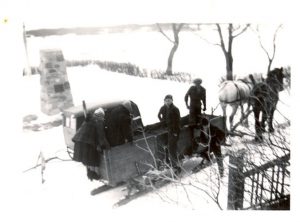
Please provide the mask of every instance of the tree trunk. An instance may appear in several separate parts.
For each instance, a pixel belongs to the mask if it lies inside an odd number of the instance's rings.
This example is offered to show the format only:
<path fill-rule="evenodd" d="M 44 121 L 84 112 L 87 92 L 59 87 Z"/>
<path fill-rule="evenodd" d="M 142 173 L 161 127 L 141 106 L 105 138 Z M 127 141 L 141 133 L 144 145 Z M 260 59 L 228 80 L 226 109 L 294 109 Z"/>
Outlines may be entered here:
<path fill-rule="evenodd" d="M 173 58 L 176 51 L 178 47 L 178 42 L 177 44 L 175 43 L 172 48 L 168 58 L 168 61 L 166 73 L 167 75 L 171 75 L 173 74 L 172 69 Z"/>
<path fill-rule="evenodd" d="M 169 55 L 168 60 L 166 73 L 167 75 L 171 75 L 173 74 L 172 67 L 174 55 L 177 50 L 179 43 L 179 32 L 182 26 L 182 24 L 180 24 L 177 28 L 176 24 L 172 24 L 172 26 L 174 37 L 173 47 L 172 48 Z"/>
<path fill-rule="evenodd" d="M 267 74 L 270 72 L 272 63 L 274 61 L 271 59 L 269 59 L 268 69 L 267 70 Z"/>
<path fill-rule="evenodd" d="M 23 38 L 25 50 L 26 63 L 24 71 L 25 72 L 24 74 L 29 76 L 33 73 L 31 73 L 31 69 L 29 61 L 27 46 L 27 42 L 26 35 L 25 25 L 23 23 Z"/>
<path fill-rule="evenodd" d="M 232 52 L 233 36 L 233 25 L 230 23 L 228 27 L 228 40 L 227 57 L 226 61 L 227 75 L 227 80 L 233 80 L 233 59 Z"/>
<path fill-rule="evenodd" d="M 233 80 L 233 59 L 232 55 L 228 53 L 226 56 L 226 71 L 227 71 L 226 75 L 226 79 L 229 80 Z"/>
<path fill-rule="evenodd" d="M 249 26 L 249 24 L 242 29 L 238 28 L 234 28 L 233 24 L 229 22 L 228 27 L 228 43 L 227 50 L 224 41 L 222 30 L 220 24 L 216 24 L 220 40 L 220 44 L 218 44 L 221 48 L 224 54 L 226 63 L 226 79 L 229 80 L 233 80 L 233 64 L 232 47 L 234 38 L 235 38 L 245 32 Z"/>

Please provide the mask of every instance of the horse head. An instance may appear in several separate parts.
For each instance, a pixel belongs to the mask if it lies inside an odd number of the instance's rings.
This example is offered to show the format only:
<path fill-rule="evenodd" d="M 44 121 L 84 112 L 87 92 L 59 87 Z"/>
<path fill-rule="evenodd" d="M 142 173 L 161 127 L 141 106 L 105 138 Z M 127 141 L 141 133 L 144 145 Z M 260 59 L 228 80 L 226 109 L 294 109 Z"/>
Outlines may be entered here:
<path fill-rule="evenodd" d="M 276 68 L 269 72 L 267 76 L 267 83 L 272 87 L 270 88 L 276 89 L 277 92 L 283 91 L 284 87 L 283 86 L 283 80 L 284 76 L 283 69 L 282 67 L 280 68 Z"/>

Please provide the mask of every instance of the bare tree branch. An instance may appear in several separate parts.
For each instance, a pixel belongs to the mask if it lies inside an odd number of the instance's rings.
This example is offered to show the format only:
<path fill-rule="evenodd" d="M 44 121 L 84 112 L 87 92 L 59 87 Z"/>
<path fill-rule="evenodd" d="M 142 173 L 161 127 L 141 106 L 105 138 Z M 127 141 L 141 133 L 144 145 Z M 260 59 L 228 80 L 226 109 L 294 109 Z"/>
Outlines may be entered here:
<path fill-rule="evenodd" d="M 175 44 L 175 41 L 171 40 L 172 39 L 168 36 L 167 35 L 162 29 L 158 23 L 156 23 L 156 24 L 158 28 L 160 33 L 164 35 L 171 43 Z"/>
<path fill-rule="evenodd" d="M 207 39 L 196 33 L 198 30 L 191 28 L 193 27 L 188 26 L 187 29 L 191 31 L 192 31 L 192 33 L 207 43 L 212 45 L 221 46 L 221 44 L 220 43 L 216 43 L 212 42 Z"/>
<path fill-rule="evenodd" d="M 276 51 L 276 42 L 277 34 L 279 30 L 282 26 L 283 25 L 279 25 L 275 31 L 273 38 L 273 49 L 272 56 L 264 46 L 262 42 L 261 36 L 259 30 L 259 26 L 257 25 L 256 29 L 256 33 L 258 37 L 259 41 L 259 43 L 261 47 L 265 53 L 267 55 L 269 64 L 268 65 L 267 74 L 270 71 L 272 63 L 275 57 Z"/>
<path fill-rule="evenodd" d="M 60 152 L 60 150 L 58 150 L 55 155 L 56 156 L 51 157 L 47 159 L 46 160 L 42 152 L 40 152 L 38 157 L 36 165 L 28 169 L 23 171 L 23 173 L 24 173 L 39 167 L 44 168 L 45 168 L 46 163 L 47 163 L 51 161 L 56 159 L 62 161 L 72 161 L 72 158 L 68 159 L 65 159 L 58 156 L 58 152 Z M 39 161 L 40 159 L 41 160 L 40 162 L 42 163 L 39 163 Z"/>
<path fill-rule="evenodd" d="M 184 23 L 180 23 L 177 27 L 175 23 L 174 25 L 175 25 L 176 32 L 179 33 L 182 28 L 185 24 Z"/>
<path fill-rule="evenodd" d="M 271 60 L 270 56 L 268 52 L 264 46 L 261 39 L 261 35 L 259 33 L 259 26 L 257 26 L 256 29 L 256 33 L 258 37 L 260 45 L 263 50 L 266 54 L 269 60 Z"/>
<path fill-rule="evenodd" d="M 46 159 L 45 162 L 46 163 L 50 162 L 52 160 L 57 159 L 61 161 L 73 161 L 70 159 L 62 159 L 58 157 L 53 157 Z M 36 165 L 28 169 L 23 171 L 23 173 L 24 173 L 39 167 L 42 166 L 42 163 L 38 164 L 36 164 Z"/>
<path fill-rule="evenodd" d="M 219 24 L 216 24 L 218 32 L 220 39 L 220 45 L 222 49 L 225 54 L 227 53 L 225 46 L 223 37 L 221 28 Z"/>
<path fill-rule="evenodd" d="M 274 59 L 276 50 L 276 42 L 277 34 L 280 28 L 281 30 L 282 26 L 281 23 L 277 28 L 274 34 L 273 41 L 273 50 L 272 61 Z"/>
<path fill-rule="evenodd" d="M 237 33 L 232 35 L 233 39 L 234 38 L 240 35 L 246 31 L 250 26 L 250 24 L 247 24 L 244 28 Z M 240 27 L 239 25 L 238 28 L 235 30 L 234 31 L 238 30 Z"/>

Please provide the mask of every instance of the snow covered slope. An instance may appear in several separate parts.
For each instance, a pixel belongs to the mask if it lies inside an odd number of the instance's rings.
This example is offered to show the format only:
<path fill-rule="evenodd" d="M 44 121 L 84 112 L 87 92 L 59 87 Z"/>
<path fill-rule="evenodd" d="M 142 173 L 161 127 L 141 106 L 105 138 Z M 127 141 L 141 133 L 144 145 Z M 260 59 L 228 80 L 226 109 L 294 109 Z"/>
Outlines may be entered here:
<path fill-rule="evenodd" d="M 68 159 L 65 149 L 62 126 L 36 132 L 30 131 L 24 131 L 22 138 L 22 148 L 19 154 L 21 160 L 18 164 L 18 182 L 14 193 L 21 206 L 19 213 L 26 216 L 31 221 L 53 221 L 99 219 L 101 215 L 110 216 L 112 212 L 127 213 L 136 210 L 143 212 L 151 211 L 160 212 L 170 212 L 183 213 L 194 209 L 193 213 L 198 214 L 205 208 L 205 215 L 220 208 L 206 195 L 198 190 L 190 188 L 190 196 L 186 195 L 186 190 L 175 184 L 168 185 L 159 192 L 148 194 L 120 208 L 113 210 L 112 205 L 125 195 L 124 187 L 119 187 L 95 196 L 90 196 L 90 191 L 102 184 L 96 181 L 90 182 L 86 176 L 85 168 L 82 164 L 75 162 L 54 160 L 46 164 L 44 175 L 45 182 L 41 184 L 41 169 L 37 168 L 24 173 L 23 171 L 37 164 L 39 154 L 41 150 L 46 159 L 55 156 L 64 159 Z M 134 77 L 123 74 L 109 72 L 101 69 L 97 66 L 82 67 L 68 68 L 68 75 L 75 105 L 79 105 L 83 99 L 88 103 L 98 101 L 109 101 L 117 99 L 130 99 L 139 105 L 144 124 L 157 123 L 157 112 L 163 103 L 163 99 L 166 94 L 173 94 L 174 102 L 179 108 L 182 116 L 188 113 L 183 100 L 184 95 L 190 84 L 144 78 Z M 47 117 L 40 112 L 39 95 L 40 87 L 38 74 L 30 77 L 22 77 L 23 89 L 23 115 L 33 114 L 38 117 L 37 122 L 42 122 L 54 118 L 59 118 L 59 115 L 52 117 Z M 207 96 L 208 108 L 217 106 L 217 85 L 208 78 L 203 81 L 208 91 Z M 199 173 L 193 177 L 184 178 L 184 182 L 194 181 L 214 181 L 215 175 L 211 175 L 211 171 Z M 289 112 L 289 95 L 285 90 L 281 95 L 281 101 L 278 105 L 279 109 L 287 117 Z M 221 206 L 226 210 L 227 177 L 222 179 L 220 202 Z M 286 120 L 277 112 L 275 118 L 280 122 Z M 235 147 L 239 147 L 239 141 L 235 141 Z M 228 166 L 228 160 L 226 157 L 224 165 Z M 220 109 L 216 111 L 220 113 Z M 212 168 L 216 168 L 215 164 Z"/>

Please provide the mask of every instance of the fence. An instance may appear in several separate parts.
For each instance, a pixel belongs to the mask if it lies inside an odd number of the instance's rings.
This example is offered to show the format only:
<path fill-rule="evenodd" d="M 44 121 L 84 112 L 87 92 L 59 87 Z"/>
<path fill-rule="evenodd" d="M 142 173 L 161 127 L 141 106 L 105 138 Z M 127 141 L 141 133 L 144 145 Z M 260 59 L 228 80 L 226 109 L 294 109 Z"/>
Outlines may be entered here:
<path fill-rule="evenodd" d="M 260 166 L 255 166 L 244 161 L 245 151 L 240 151 L 236 155 L 230 154 L 229 157 L 229 175 L 228 198 L 227 209 L 232 210 L 245 210 L 249 209 L 260 210 L 290 210 L 290 190 L 289 192 L 290 184 L 290 175 L 289 166 L 290 154 L 289 154 L 268 162 Z M 247 164 L 253 166 L 252 169 L 245 170 L 245 165 Z"/>

